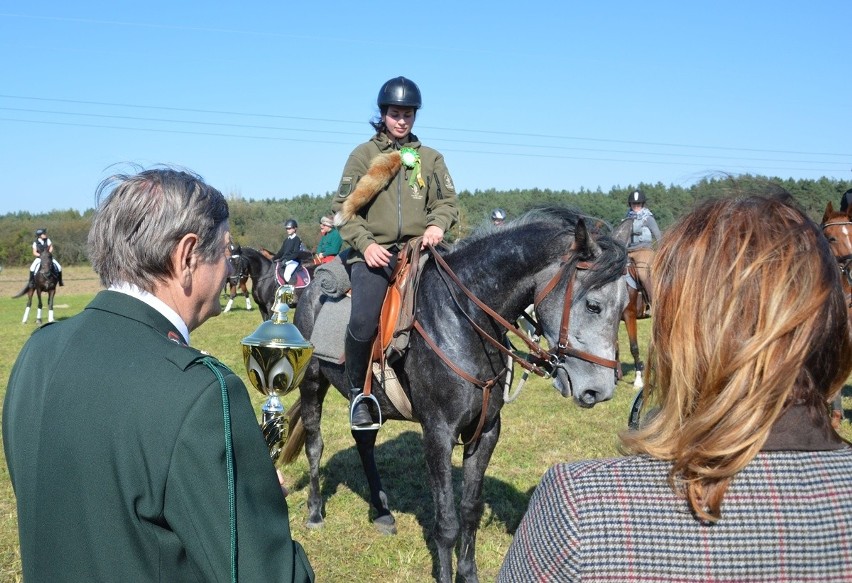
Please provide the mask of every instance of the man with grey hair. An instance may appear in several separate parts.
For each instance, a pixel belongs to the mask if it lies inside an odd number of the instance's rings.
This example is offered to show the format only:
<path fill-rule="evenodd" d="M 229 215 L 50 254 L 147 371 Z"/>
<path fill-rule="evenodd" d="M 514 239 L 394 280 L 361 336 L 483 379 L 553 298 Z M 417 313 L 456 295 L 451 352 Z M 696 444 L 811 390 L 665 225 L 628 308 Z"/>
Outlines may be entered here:
<path fill-rule="evenodd" d="M 36 331 L 21 351 L 10 377 L 3 412 L 3 440 L 11 481 L 16 492 L 23 576 L 28 581 L 313 581 L 313 572 L 301 546 L 291 538 L 287 505 L 243 382 L 220 362 L 189 346 L 190 332 L 221 311 L 219 295 L 228 274 L 229 210 L 223 195 L 191 173 L 161 168 L 109 178 L 98 190 L 99 206 L 89 234 L 90 261 L 107 290 L 100 292 L 81 314 Z"/>

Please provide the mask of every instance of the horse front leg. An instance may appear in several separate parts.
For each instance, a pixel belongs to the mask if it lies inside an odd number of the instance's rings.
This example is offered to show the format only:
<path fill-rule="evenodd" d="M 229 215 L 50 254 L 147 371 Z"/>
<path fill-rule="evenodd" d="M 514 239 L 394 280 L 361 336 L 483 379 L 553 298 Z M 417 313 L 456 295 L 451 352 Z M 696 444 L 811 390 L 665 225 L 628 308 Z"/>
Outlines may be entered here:
<path fill-rule="evenodd" d="M 250 298 L 250 294 L 247 287 L 245 279 L 240 282 L 241 290 L 246 302 L 246 310 L 249 311 L 252 309 Z"/>
<path fill-rule="evenodd" d="M 452 583 L 452 569 L 453 549 L 459 533 L 459 524 L 455 510 L 452 480 L 452 442 L 454 437 L 447 425 L 423 424 L 423 440 L 434 506 L 434 520 L 433 537 L 439 560 L 437 580 L 441 583 Z"/>
<path fill-rule="evenodd" d="M 631 355 L 634 361 L 635 375 L 633 386 L 638 389 L 643 388 L 644 384 L 643 379 L 644 363 L 642 362 L 638 343 L 637 312 L 635 299 L 631 296 L 630 305 L 624 310 L 623 317 L 628 337 Z"/>
<path fill-rule="evenodd" d="M 381 533 L 391 535 L 397 533 L 394 517 L 389 509 L 386 495 L 383 489 L 375 460 L 375 442 L 379 430 L 366 431 L 360 430 L 351 432 L 355 441 L 370 492 L 370 503 L 376 516 L 373 520 L 374 525 Z"/>
<path fill-rule="evenodd" d="M 55 289 L 48 291 L 48 322 L 50 323 L 54 322 L 54 303 Z"/>
<path fill-rule="evenodd" d="M 227 303 L 224 309 L 223 308 L 223 313 L 227 313 L 231 310 L 236 293 L 236 286 L 228 280 L 227 285 L 229 298 Z"/>
<path fill-rule="evenodd" d="M 27 301 L 22 321 L 23 324 L 27 323 L 29 314 L 30 314 L 32 303 L 33 291 L 29 290 L 27 298 Z"/>
<path fill-rule="evenodd" d="M 499 416 L 489 429 L 483 431 L 478 442 L 465 447 L 465 456 L 463 462 L 463 478 L 460 508 L 461 528 L 458 555 L 458 577 L 467 583 L 478 583 L 475 547 L 477 533 L 483 512 L 482 492 L 485 473 L 500 435 L 501 421 Z"/>
<path fill-rule="evenodd" d="M 43 322 L 42 319 L 42 314 L 43 306 L 41 293 L 40 290 L 37 294 L 37 304 L 36 325 L 41 326 Z"/>

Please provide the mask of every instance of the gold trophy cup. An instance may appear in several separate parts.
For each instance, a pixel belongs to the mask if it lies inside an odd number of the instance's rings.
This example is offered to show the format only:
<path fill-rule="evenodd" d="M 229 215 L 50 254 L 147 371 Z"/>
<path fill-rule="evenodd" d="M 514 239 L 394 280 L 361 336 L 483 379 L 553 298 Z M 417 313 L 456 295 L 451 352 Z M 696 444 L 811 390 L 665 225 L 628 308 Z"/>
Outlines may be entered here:
<path fill-rule="evenodd" d="M 277 289 L 271 318 L 263 323 L 250 335 L 241 340 L 244 363 L 251 384 L 268 398 L 262 407 L 262 417 L 261 426 L 264 437 L 270 449 L 270 455 L 277 468 L 284 444 L 290 432 L 289 421 L 279 398 L 294 390 L 301 381 L 314 350 L 313 344 L 305 340 L 295 325 L 288 321 L 289 303 L 293 301 L 294 291 L 293 286 L 285 285 Z"/>

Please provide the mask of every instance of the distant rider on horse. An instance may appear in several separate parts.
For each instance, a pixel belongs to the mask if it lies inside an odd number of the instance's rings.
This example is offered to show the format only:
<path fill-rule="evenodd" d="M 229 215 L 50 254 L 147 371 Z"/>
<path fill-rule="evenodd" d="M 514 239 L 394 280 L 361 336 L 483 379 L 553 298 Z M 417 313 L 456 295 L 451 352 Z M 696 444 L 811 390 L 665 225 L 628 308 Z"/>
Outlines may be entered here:
<path fill-rule="evenodd" d="M 32 244 L 32 251 L 35 258 L 31 265 L 30 269 L 28 287 L 35 288 L 35 274 L 41 266 L 41 252 L 46 251 L 53 254 L 53 245 L 47 234 L 47 229 L 41 228 L 35 231 L 36 238 Z M 55 258 L 53 258 L 53 268 L 57 275 L 58 279 L 58 285 L 64 286 L 62 275 L 62 270 L 61 266 Z"/>
<path fill-rule="evenodd" d="M 302 242 L 297 234 L 298 224 L 296 220 L 292 219 L 288 219 L 284 224 L 287 235 L 278 252 L 272 258 L 273 261 L 280 261 L 284 268 L 283 278 L 289 283 L 291 277 L 300 264 L 299 256 L 302 249 Z"/>
<path fill-rule="evenodd" d="M 628 255 L 635 265 L 641 287 L 645 290 L 648 302 L 652 303 L 653 291 L 650 279 L 650 264 L 654 255 L 652 244 L 661 238 L 661 233 L 653 214 L 646 206 L 647 199 L 644 193 L 638 189 L 631 192 L 628 198 L 629 209 L 625 218 L 633 220 L 631 236 L 627 247 Z"/>

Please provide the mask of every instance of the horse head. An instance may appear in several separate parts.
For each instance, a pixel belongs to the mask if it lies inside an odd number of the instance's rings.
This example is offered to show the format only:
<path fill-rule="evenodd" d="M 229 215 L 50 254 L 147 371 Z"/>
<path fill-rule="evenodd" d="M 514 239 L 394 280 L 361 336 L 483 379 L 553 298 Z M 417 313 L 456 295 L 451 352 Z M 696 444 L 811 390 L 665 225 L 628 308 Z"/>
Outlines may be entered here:
<path fill-rule="evenodd" d="M 629 297 L 622 276 L 626 263 L 626 253 L 624 245 L 610 237 L 595 234 L 588 229 L 585 220 L 579 218 L 573 231 L 573 239 L 568 252 L 536 276 L 535 311 L 550 350 L 554 387 L 565 397 L 572 396 L 579 405 L 587 407 L 611 398 L 615 384 L 615 377 L 618 327 Z"/>
<path fill-rule="evenodd" d="M 841 265 L 852 259 L 852 205 L 846 212 L 840 211 L 835 211 L 831 202 L 828 202 L 822 220 L 822 229 L 825 236 L 828 241 L 832 253 Z"/>

